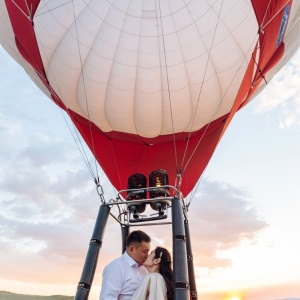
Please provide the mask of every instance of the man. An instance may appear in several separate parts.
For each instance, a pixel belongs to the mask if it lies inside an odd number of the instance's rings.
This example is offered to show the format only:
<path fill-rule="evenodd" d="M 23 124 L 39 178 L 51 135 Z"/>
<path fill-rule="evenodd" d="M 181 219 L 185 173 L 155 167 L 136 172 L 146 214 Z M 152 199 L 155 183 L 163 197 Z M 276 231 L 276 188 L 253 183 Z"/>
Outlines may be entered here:
<path fill-rule="evenodd" d="M 139 231 L 134 231 L 129 234 L 126 241 L 126 250 L 122 256 L 114 260 L 104 268 L 102 276 L 102 285 L 101 289 L 100 300 L 130 300 L 133 294 L 139 285 L 143 278 L 148 273 L 147 269 L 142 265 L 148 256 L 151 239 L 145 232 L 137 230 Z"/>

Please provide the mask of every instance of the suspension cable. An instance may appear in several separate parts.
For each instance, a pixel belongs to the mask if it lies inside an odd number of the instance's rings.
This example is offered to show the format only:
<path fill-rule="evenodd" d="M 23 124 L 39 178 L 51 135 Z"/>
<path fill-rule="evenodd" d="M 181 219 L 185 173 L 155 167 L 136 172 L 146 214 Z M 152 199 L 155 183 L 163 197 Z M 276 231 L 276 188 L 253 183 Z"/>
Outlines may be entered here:
<path fill-rule="evenodd" d="M 200 100 L 200 98 L 204 84 L 205 79 L 210 59 L 213 46 L 215 39 L 218 26 L 223 5 L 223 1 L 222 1 L 218 15 L 214 32 L 210 47 L 209 46 L 208 57 L 206 63 L 205 68 L 198 95 L 197 103 L 195 109 L 193 116 L 191 125 L 187 140 L 185 149 L 181 164 L 181 168 L 180 169 L 183 174 L 185 168 L 183 167 L 186 156 L 191 135 L 193 126 L 196 116 L 197 110 Z M 217 109 L 211 118 L 209 125 L 217 112 Z M 208 127 L 207 127 L 203 133 L 201 137 L 202 138 L 205 134 Z M 197 28 L 197 29 L 200 35 L 200 33 L 198 27 Z M 187 7 L 187 8 L 189 10 L 189 14 L 190 12 L 189 8 Z M 219 104 L 218 109 L 220 106 Z"/>
<path fill-rule="evenodd" d="M 234 80 L 237 75 L 237 72 L 236 72 L 228 86 L 223 96 L 221 101 L 214 114 L 210 121 L 205 127 L 203 134 L 200 136 L 198 141 L 184 167 L 183 170 L 182 174 L 186 171 L 187 167 L 189 164 L 196 151 L 205 135 L 205 134 L 209 127 L 220 106 L 229 89 L 232 84 Z M 239 70 L 245 59 L 244 57 L 244 59 L 241 63 L 238 69 L 236 70 Z"/>
<path fill-rule="evenodd" d="M 283 5 L 272 17 L 267 23 L 263 25 L 263 24 L 265 17 L 264 15 L 264 20 L 263 18 L 262 23 L 259 29 L 262 33 L 264 29 L 267 25 L 269 25 L 272 20 L 273 22 L 273 20 L 283 9 L 290 1 L 291 0 L 287 0 L 285 4 L 283 4 Z M 270 1 L 268 7 L 267 7 L 265 15 L 266 15 L 267 11 L 269 8 L 269 7 L 271 0 Z"/>
<path fill-rule="evenodd" d="M 121 178 L 118 166 L 116 157 L 114 149 L 111 138 L 110 140 L 110 143 L 113 155 L 114 161 L 118 176 L 120 186 L 122 186 L 121 183 Z"/>
<path fill-rule="evenodd" d="M 143 155 L 143 158 L 142 156 L 141 161 L 138 168 L 138 171 L 139 173 L 142 166 L 147 152 L 149 147 L 151 146 L 149 145 L 148 144 L 145 148 Z"/>
<path fill-rule="evenodd" d="M 168 95 L 169 104 L 171 117 L 172 127 L 173 142 L 174 146 L 174 151 L 176 166 L 176 170 L 178 170 L 178 162 L 177 151 L 175 134 L 174 129 L 174 123 L 172 107 L 171 95 L 170 91 L 170 87 L 169 78 L 167 61 L 165 44 L 164 37 L 164 30 L 162 20 L 162 14 L 161 10 L 160 1 L 158 1 L 159 5 L 160 20 L 162 39 L 162 43 L 164 54 L 164 58 L 166 75 L 167 79 Z"/>
<path fill-rule="evenodd" d="M 95 183 L 97 181 L 96 177 L 90 164 L 85 150 L 80 137 L 78 133 L 78 131 L 73 122 L 72 123 L 74 131 L 77 137 L 77 140 L 72 130 L 61 109 L 58 101 L 59 97 L 50 84 L 49 85 L 49 90 L 51 94 L 53 97 L 52 98 L 56 104 L 66 124 L 80 153 L 92 177 Z M 60 86 L 56 77 L 55 73 L 52 69 L 51 65 L 48 59 L 46 53 L 44 56 L 48 61 L 49 68 L 52 74 L 57 86 L 59 92 L 61 93 Z M 70 118 L 71 119 L 72 119 L 68 108 L 66 107 L 65 111 Z M 45 52 L 45 51 L 41 43 L 41 50 Z M 38 36 L 38 32 L 36 30 L 35 34 Z"/>
<path fill-rule="evenodd" d="M 263 17 L 262 19 L 262 23 L 260 27 L 259 26 L 259 31 L 261 31 L 261 27 L 264 22 L 265 18 L 266 18 L 267 12 L 269 8 L 272 1 L 273 0 L 269 0 L 268 4 Z"/>
<path fill-rule="evenodd" d="M 97 164 L 96 157 L 95 147 L 93 134 L 91 124 L 90 114 L 87 96 L 86 90 L 85 75 L 84 77 L 83 67 L 82 56 L 80 48 L 78 31 L 76 17 L 75 12 L 74 1 L 72 1 L 72 5 L 73 11 L 74 21 L 77 39 L 78 52 L 79 54 L 81 68 L 81 72 L 83 84 L 84 94 L 85 101 L 87 112 L 88 121 L 89 127 L 90 136 L 92 145 L 92 151 L 94 155 L 94 160 L 95 168 L 97 176 L 97 180 L 99 181 L 99 176 Z"/>
<path fill-rule="evenodd" d="M 80 153 L 90 173 L 93 178 L 95 183 L 97 184 L 97 179 L 89 162 L 87 155 L 85 151 L 80 137 L 76 128 L 74 124 L 73 123 L 73 128 L 75 133 L 77 137 L 77 140 L 75 137 L 61 109 L 60 108 L 60 112 L 64 119 L 65 123 L 66 123 L 71 134 Z M 78 145 L 80 144 L 80 146 Z M 79 144 L 78 143 L 79 141 Z M 99 178 L 98 179 L 99 181 Z"/>
<path fill-rule="evenodd" d="M 187 167 L 200 144 L 205 134 L 218 110 L 222 102 L 228 91 L 234 80 L 237 75 L 237 72 L 236 72 L 228 86 L 224 94 L 221 102 L 215 112 L 210 122 L 206 125 L 203 133 L 200 137 L 192 153 L 186 163 L 182 171 L 182 174 L 186 171 Z M 188 201 L 187 207 L 190 205 L 196 192 L 199 185 L 203 177 L 203 175 L 205 172 L 206 168 L 205 168 L 199 179 L 197 183 L 196 188 L 194 188 L 189 202 Z M 246 59 L 246 57 L 245 56 L 243 60 L 242 60 L 240 65 L 237 70 L 238 71 L 241 67 L 243 63 Z M 251 58 L 253 59 L 258 71 L 258 64 L 253 56 L 253 54 Z M 262 76 L 266 83 L 268 83 L 267 82 L 262 73 Z M 261 31 L 258 31 L 258 35 L 262 33 Z M 252 45 L 255 41 L 256 37 L 251 44 L 250 45 Z M 247 52 L 249 52 L 251 50 L 250 46 Z M 267 25 L 269 23 L 268 21 Z"/>

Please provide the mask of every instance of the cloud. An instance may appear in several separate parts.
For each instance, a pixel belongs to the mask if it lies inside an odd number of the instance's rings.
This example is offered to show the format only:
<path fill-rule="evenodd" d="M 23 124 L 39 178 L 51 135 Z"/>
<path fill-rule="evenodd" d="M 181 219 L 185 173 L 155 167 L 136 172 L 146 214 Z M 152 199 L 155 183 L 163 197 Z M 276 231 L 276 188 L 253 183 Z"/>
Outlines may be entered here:
<path fill-rule="evenodd" d="M 218 252 L 225 250 L 230 249 L 239 245 L 245 240 L 249 240 L 255 242 L 258 234 L 268 226 L 266 222 L 260 217 L 256 209 L 251 204 L 251 199 L 249 195 L 243 191 L 226 183 L 219 182 L 209 179 L 204 178 L 199 188 L 199 192 L 195 196 L 191 203 L 189 215 L 191 231 L 191 235 L 198 238 L 193 240 L 193 247 L 197 264 L 202 267 L 212 268 L 230 266 L 230 260 L 222 258 L 218 258 Z"/>
<path fill-rule="evenodd" d="M 49 100 L 45 102 L 45 96 L 33 86 L 30 81 L 11 60 L 2 58 L 4 52 L 0 50 L 1 63 L 0 112 L 0 136 L 2 143 L 0 150 L 0 202 L 1 206 L 0 215 L 0 277 L 14 280 L 53 283 L 67 282 L 76 283 L 79 279 L 87 249 L 100 203 L 94 182 L 57 107 Z M 111 234 L 117 237 L 120 229 L 113 224 L 109 227 Z M 108 186 L 108 181 L 99 167 L 101 184 Z M 93 166 L 95 161 L 91 156 L 89 150 L 85 148 L 89 164 Z M 113 192 L 113 188 L 106 188 L 108 198 Z M 14 82 L 19 82 L 16 90 Z M 104 255 L 110 251 L 104 249 Z M 117 250 L 113 255 L 118 255 Z M 114 241 L 109 244 L 114 245 Z"/>
<path fill-rule="evenodd" d="M 47 184 L 49 178 L 44 173 L 40 181 L 36 180 L 32 189 L 26 189 L 32 178 L 27 176 L 26 184 L 18 178 L 14 186 L 9 186 L 6 182 L 12 180 L 8 177 L 0 184 L 6 188 L 6 192 L 12 195 L 10 200 L 2 201 L 3 209 L 0 219 L 1 238 L 0 243 L 0 260 L 1 268 L 0 277 L 17 280 L 24 279 L 24 272 L 28 272 L 25 277 L 27 281 L 37 280 L 43 282 L 60 282 L 73 283 L 77 281 L 85 258 L 87 248 L 97 214 L 99 202 L 92 187 L 85 186 L 84 179 L 88 181 L 84 176 L 80 175 L 82 171 L 75 176 L 63 178 L 61 182 L 54 184 Z M 261 220 L 243 192 L 227 184 L 209 180 L 203 180 L 201 191 L 192 202 L 189 214 L 194 260 L 197 266 L 211 269 L 230 266 L 231 261 L 223 257 L 218 257 L 220 251 L 237 246 L 245 239 L 254 241 L 257 234 L 267 226 L 265 222 Z M 121 247 L 121 233 L 120 226 L 111 218 L 106 229 L 100 263 L 98 269 L 102 270 L 107 262 L 120 255 Z M 156 226 L 143 228 L 153 239 L 153 246 L 162 245 L 172 250 L 171 226 L 160 229 Z M 77 181 L 81 181 L 82 189 L 77 187 Z M 43 264 L 42 275 L 40 268 Z"/>
<path fill-rule="evenodd" d="M 260 233 L 268 227 L 268 225 L 259 214 L 255 207 L 251 204 L 251 196 L 246 192 L 227 183 L 217 181 L 204 177 L 202 180 L 197 192 L 192 201 L 188 213 L 194 261 L 196 268 L 206 268 L 212 270 L 219 268 L 231 267 L 231 260 L 223 256 L 223 252 L 229 249 L 239 246 L 245 241 L 256 244 Z M 171 226 L 158 227 L 154 226 L 145 228 L 149 235 L 153 237 L 153 246 L 160 245 L 172 250 L 172 235 Z"/>
<path fill-rule="evenodd" d="M 300 78 L 300 51 L 298 51 L 290 61 L 273 79 L 257 98 L 254 102 L 254 111 L 257 113 L 264 113 L 273 110 L 278 110 L 277 116 L 278 118 L 277 123 L 280 128 L 290 128 L 300 124 L 300 84 L 299 86 Z"/>

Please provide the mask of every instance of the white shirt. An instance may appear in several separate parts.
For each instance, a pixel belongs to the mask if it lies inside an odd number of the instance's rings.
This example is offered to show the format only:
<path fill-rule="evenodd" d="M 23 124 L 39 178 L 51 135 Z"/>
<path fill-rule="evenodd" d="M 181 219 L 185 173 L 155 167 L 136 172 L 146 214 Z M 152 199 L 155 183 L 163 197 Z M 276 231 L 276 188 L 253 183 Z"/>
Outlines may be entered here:
<path fill-rule="evenodd" d="M 140 284 L 142 280 L 148 273 L 147 269 L 143 266 L 138 266 L 138 263 L 131 258 L 126 251 L 122 256 L 114 260 L 104 268 L 102 276 L 102 285 L 101 289 L 100 300 L 130 300 L 133 294 Z"/>

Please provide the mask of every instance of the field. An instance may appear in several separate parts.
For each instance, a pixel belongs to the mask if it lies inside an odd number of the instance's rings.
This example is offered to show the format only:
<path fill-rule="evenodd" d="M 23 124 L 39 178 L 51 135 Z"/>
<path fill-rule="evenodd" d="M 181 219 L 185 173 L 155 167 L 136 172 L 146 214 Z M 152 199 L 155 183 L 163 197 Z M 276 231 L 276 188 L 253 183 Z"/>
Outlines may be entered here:
<path fill-rule="evenodd" d="M 0 291 L 0 300 L 70 300 L 74 298 L 75 297 L 69 296 L 64 296 L 58 295 L 46 296 L 30 295 L 18 294 L 2 291 Z"/>

